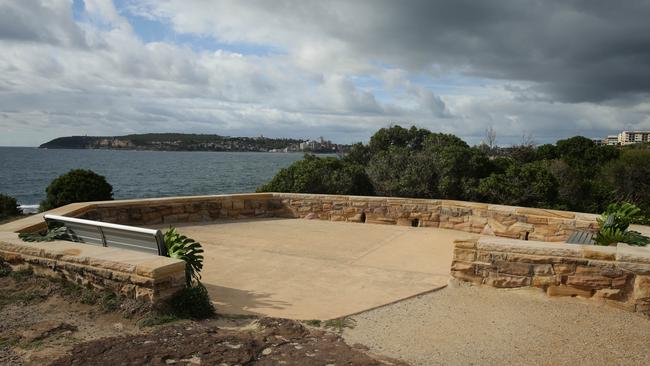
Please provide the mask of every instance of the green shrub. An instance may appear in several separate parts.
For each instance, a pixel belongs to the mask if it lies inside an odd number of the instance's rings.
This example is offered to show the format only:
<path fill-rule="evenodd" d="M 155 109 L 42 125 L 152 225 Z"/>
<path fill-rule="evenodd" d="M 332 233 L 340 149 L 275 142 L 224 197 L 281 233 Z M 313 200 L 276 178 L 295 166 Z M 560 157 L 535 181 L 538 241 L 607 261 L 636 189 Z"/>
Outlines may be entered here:
<path fill-rule="evenodd" d="M 21 215 L 22 211 L 19 207 L 17 203 L 16 199 L 10 196 L 0 193 L 0 221 L 15 216 Z"/>
<path fill-rule="evenodd" d="M 640 215 L 641 210 L 633 204 L 626 202 L 610 204 L 602 215 L 597 220 L 601 229 L 594 238 L 596 245 L 600 245 L 605 246 L 621 242 L 638 246 L 644 246 L 650 243 L 650 238 L 647 237 L 636 231 L 628 230 L 630 224 L 634 222 Z"/>
<path fill-rule="evenodd" d="M 270 182 L 258 188 L 257 192 L 285 192 L 353 195 L 374 195 L 372 186 L 362 166 L 348 161 L 332 157 L 321 158 L 307 153 L 303 159 L 295 162 L 288 167 L 280 170 Z"/>
<path fill-rule="evenodd" d="M 49 210 L 58 207 L 77 202 L 98 201 L 112 200 L 113 196 L 112 187 L 103 176 L 97 174 L 89 170 L 75 169 L 53 180 L 46 190 L 46 199 L 41 204 L 41 210 Z"/>
<path fill-rule="evenodd" d="M 207 289 L 199 282 L 192 287 L 187 287 L 178 292 L 170 299 L 169 304 L 173 315 L 180 318 L 197 319 L 203 319 L 215 316 L 215 310 L 208 293 Z"/>
<path fill-rule="evenodd" d="M 615 201 L 624 201 L 633 203 L 639 207 L 644 215 L 650 216 L 650 150 L 638 149 L 624 149 L 618 159 L 610 162 L 604 167 L 600 176 L 602 184 L 606 185 L 613 193 Z M 640 215 L 634 219 L 638 223 L 650 223 L 647 219 Z"/>
<path fill-rule="evenodd" d="M 12 269 L 10 265 L 0 258 L 0 277 L 5 277 L 11 274 L 12 270 Z"/>
<path fill-rule="evenodd" d="M 201 277 L 200 272 L 203 267 L 203 250 L 200 243 L 197 242 L 192 239 L 178 233 L 175 228 L 170 226 L 170 228 L 164 235 L 164 240 L 168 256 L 172 258 L 180 259 L 186 262 L 186 286 L 191 288 L 193 280 L 199 282 Z"/>
<path fill-rule="evenodd" d="M 62 226 L 57 228 L 47 229 L 46 231 L 34 233 L 21 233 L 18 235 L 21 240 L 28 242 L 47 242 L 57 240 L 64 240 L 68 239 L 67 227 Z"/>
<path fill-rule="evenodd" d="M 558 188 L 558 182 L 548 168 L 546 162 L 536 162 L 525 164 L 514 163 L 509 166 L 503 174 L 493 174 L 489 177 L 481 180 L 478 187 L 478 192 L 482 199 L 488 202 L 516 206 L 539 207 L 551 207 L 557 196 Z"/>

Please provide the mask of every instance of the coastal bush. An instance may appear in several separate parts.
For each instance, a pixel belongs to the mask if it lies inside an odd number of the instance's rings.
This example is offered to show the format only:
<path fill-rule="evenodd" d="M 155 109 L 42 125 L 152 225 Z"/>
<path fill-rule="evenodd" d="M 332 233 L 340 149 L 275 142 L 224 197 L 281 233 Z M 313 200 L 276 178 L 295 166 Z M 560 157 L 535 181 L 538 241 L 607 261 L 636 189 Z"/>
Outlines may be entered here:
<path fill-rule="evenodd" d="M 650 244 L 650 239 L 638 232 L 629 229 L 630 224 L 636 221 L 641 215 L 641 209 L 635 205 L 628 202 L 610 204 L 607 208 L 597 220 L 599 224 L 600 228 L 598 232 L 594 238 L 596 245 L 603 245 L 605 246 L 621 242 L 637 246 L 645 246 Z"/>
<path fill-rule="evenodd" d="M 23 211 L 19 207 L 16 199 L 10 196 L 0 193 L 0 221 L 16 216 L 21 215 Z"/>
<path fill-rule="evenodd" d="M 507 205 L 535 207 L 552 207 L 557 193 L 558 185 L 557 181 L 548 168 L 546 163 L 542 162 L 532 162 L 534 163 L 523 164 L 515 163 L 508 167 L 504 173 L 500 174 L 494 174 L 481 180 L 478 187 L 478 193 L 482 198 L 483 201 Z"/>
<path fill-rule="evenodd" d="M 210 299 L 206 288 L 200 281 L 201 277 L 200 273 L 203 267 L 203 250 L 201 244 L 192 239 L 178 233 L 174 227 L 170 227 L 164 234 L 164 240 L 167 251 L 167 255 L 172 258 L 176 258 L 185 261 L 186 265 L 185 275 L 186 279 L 186 287 L 174 295 L 169 301 L 170 309 L 173 317 L 198 319 L 210 318 L 215 315 L 215 310 Z"/>
<path fill-rule="evenodd" d="M 644 149 L 626 149 L 621 154 L 619 158 L 608 163 L 602 170 L 600 178 L 606 189 L 611 191 L 616 201 L 624 201 L 633 203 L 641 209 L 644 217 L 637 218 L 635 222 L 649 224 L 648 219 L 650 216 L 650 150 Z"/>
<path fill-rule="evenodd" d="M 207 289 L 200 282 L 191 287 L 187 287 L 179 291 L 168 301 L 171 308 L 171 312 L 174 316 L 179 318 L 200 319 L 204 319 L 212 317 L 215 315 L 215 309 L 211 301 Z"/>
<path fill-rule="evenodd" d="M 362 166 L 332 157 L 318 157 L 307 153 L 304 158 L 283 169 L 268 183 L 258 188 L 257 192 L 282 192 L 305 193 L 316 193 L 350 195 L 374 195 L 372 186 Z"/>
<path fill-rule="evenodd" d="M 172 258 L 180 259 L 186 262 L 186 286 L 191 287 L 194 281 L 199 282 L 201 277 L 200 273 L 203 267 L 203 250 L 201 244 L 192 239 L 178 233 L 174 227 L 170 227 L 170 229 L 164 233 L 164 240 L 167 251 L 167 255 Z"/>
<path fill-rule="evenodd" d="M 112 187 L 103 176 L 97 174 L 90 170 L 74 169 L 60 176 L 52 181 L 46 190 L 46 198 L 40 205 L 41 210 L 49 210 L 58 207 L 77 202 L 98 201 L 112 200 L 113 196 Z"/>

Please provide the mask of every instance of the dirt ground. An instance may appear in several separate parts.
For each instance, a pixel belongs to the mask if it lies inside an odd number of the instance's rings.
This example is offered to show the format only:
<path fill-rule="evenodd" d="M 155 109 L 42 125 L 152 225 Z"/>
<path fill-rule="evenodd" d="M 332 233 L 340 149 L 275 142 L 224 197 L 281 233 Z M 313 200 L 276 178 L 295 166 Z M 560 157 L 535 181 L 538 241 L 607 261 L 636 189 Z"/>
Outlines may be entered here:
<path fill-rule="evenodd" d="M 163 325 L 145 326 L 146 322 L 153 323 L 164 321 L 164 317 L 156 316 L 129 302 L 120 303 L 113 297 L 101 295 L 56 281 L 26 273 L 14 272 L 9 274 L 0 272 L 0 365 L 12 366 L 27 365 L 231 365 L 406 365 L 400 362 L 369 355 L 365 347 L 358 345 L 350 347 L 336 332 L 290 320 L 273 318 L 220 318 L 201 321 L 177 320 Z"/>

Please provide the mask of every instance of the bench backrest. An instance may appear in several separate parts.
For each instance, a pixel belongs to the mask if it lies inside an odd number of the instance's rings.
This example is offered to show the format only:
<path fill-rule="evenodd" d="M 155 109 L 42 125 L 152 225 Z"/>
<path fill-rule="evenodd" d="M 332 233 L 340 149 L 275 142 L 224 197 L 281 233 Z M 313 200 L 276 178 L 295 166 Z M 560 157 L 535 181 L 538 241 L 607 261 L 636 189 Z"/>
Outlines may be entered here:
<path fill-rule="evenodd" d="M 157 255 L 166 256 L 167 252 L 163 236 L 160 230 L 156 230 L 124 225 L 115 224 L 55 215 L 45 214 L 44 218 L 49 227 L 53 223 L 57 223 L 66 227 L 68 234 L 72 241 L 101 246 L 133 250 Z"/>

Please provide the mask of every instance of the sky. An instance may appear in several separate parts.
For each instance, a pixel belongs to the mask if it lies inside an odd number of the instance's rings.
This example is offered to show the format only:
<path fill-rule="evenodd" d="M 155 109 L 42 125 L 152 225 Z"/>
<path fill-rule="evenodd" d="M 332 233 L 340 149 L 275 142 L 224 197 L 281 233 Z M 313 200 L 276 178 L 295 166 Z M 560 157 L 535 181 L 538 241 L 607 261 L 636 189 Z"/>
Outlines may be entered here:
<path fill-rule="evenodd" d="M 161 0 L 0 0 L 0 146 L 35 146 L 61 135 L 116 135 L 153 132 L 213 133 L 222 135 L 309 138 L 324 137 L 340 143 L 366 142 L 377 129 L 396 124 L 455 134 L 472 144 L 480 143 L 489 127 L 496 132 L 499 145 L 516 144 L 531 137 L 538 144 L 578 135 L 596 138 L 626 130 L 650 129 L 650 1 L 572 0 L 454 0 L 255 1 Z"/>

